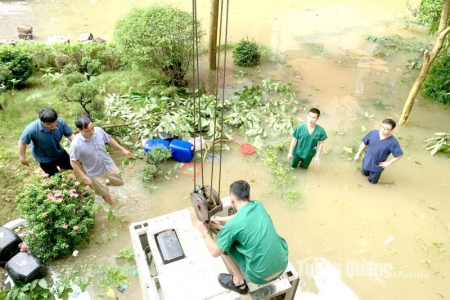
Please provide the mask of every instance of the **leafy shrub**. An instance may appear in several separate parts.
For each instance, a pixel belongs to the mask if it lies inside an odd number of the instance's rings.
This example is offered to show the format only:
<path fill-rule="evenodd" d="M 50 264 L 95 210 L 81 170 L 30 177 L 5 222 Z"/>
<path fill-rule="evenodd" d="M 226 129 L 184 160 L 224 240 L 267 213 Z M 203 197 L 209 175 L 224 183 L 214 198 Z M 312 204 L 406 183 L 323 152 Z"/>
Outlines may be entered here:
<path fill-rule="evenodd" d="M 446 104 L 450 104 L 450 77 L 448 71 L 450 67 L 450 56 L 445 56 L 438 59 L 433 63 L 431 67 L 428 75 L 423 85 L 422 89 L 423 93 L 426 97 L 440 102 Z"/>
<path fill-rule="evenodd" d="M 87 80 L 86 76 L 77 72 L 62 76 L 62 85 L 60 85 L 57 92 L 58 97 L 64 101 L 71 102 L 79 103 L 83 109 L 85 113 L 95 119 L 103 116 L 104 103 L 96 99 L 96 96 L 100 93 L 98 85 L 92 80 L 91 81 Z"/>
<path fill-rule="evenodd" d="M 33 300 L 44 299 L 54 299 L 50 289 L 46 280 L 47 279 L 37 279 L 31 282 L 26 284 L 19 282 L 9 291 L 0 291 L 0 299 L 16 300 L 27 299 Z"/>
<path fill-rule="evenodd" d="M 29 41 L 25 42 L 26 41 L 20 41 L 16 46 L 17 49 L 30 55 L 33 59 L 34 67 L 36 71 L 42 68 L 52 68 L 56 67 L 55 62 L 55 56 L 57 56 L 57 51 L 54 51 L 54 46 L 43 43 Z M 58 47 L 71 47 L 66 44 L 62 44 Z"/>
<path fill-rule="evenodd" d="M 92 60 L 97 60 L 108 70 L 117 70 L 122 67 L 122 63 L 120 60 L 114 44 L 110 43 L 76 43 L 72 44 L 58 43 L 47 45 L 43 43 L 27 42 L 19 42 L 16 46 L 16 48 L 23 52 L 28 54 L 33 58 L 34 66 L 36 70 L 51 68 L 61 71 L 63 67 L 70 63 L 79 65 L 84 57 Z"/>
<path fill-rule="evenodd" d="M 232 52 L 234 63 L 239 66 L 250 67 L 259 65 L 261 55 L 259 49 L 258 45 L 254 42 L 247 39 L 243 39 L 238 42 Z"/>
<path fill-rule="evenodd" d="M 87 44 L 79 43 L 83 50 L 86 56 L 93 60 L 98 60 L 101 64 L 103 66 L 108 70 L 117 70 L 122 67 L 122 63 L 116 49 L 115 45 L 111 43 L 85 43 Z"/>
<path fill-rule="evenodd" d="M 72 252 L 76 246 L 83 242 L 89 241 L 91 230 L 94 225 L 94 217 L 92 208 L 94 201 L 94 195 L 91 189 L 82 183 L 78 182 L 73 174 L 62 173 L 54 175 L 50 178 L 45 178 L 40 182 L 38 181 L 26 186 L 23 192 L 17 196 L 16 200 L 21 216 L 27 220 L 28 231 L 24 239 L 28 247 L 32 253 L 44 261 L 66 255 Z"/>
<path fill-rule="evenodd" d="M 27 54 L 9 45 L 5 45 L 0 47 L 0 86 L 4 86 L 6 89 L 10 89 L 19 86 L 23 85 L 28 78 L 31 77 L 33 69 L 33 61 L 31 57 Z"/>
<path fill-rule="evenodd" d="M 146 160 L 150 165 L 144 168 L 143 173 L 143 182 L 145 183 L 153 181 L 156 177 L 162 174 L 162 169 L 158 166 L 164 162 L 171 158 L 172 154 L 170 150 L 163 146 L 156 146 L 146 153 Z"/>
<path fill-rule="evenodd" d="M 123 61 L 135 68 L 153 69 L 157 70 L 158 74 L 170 85 L 182 86 L 186 84 L 184 77 L 188 70 L 192 61 L 193 56 L 192 45 L 193 40 L 192 19 L 191 14 L 172 7 L 164 6 L 154 5 L 144 9 L 135 8 L 116 23 L 114 31 L 114 40 Z M 198 30 L 196 35 L 199 43 L 201 38 L 204 34 L 200 27 L 200 22 L 197 25 Z"/>
<path fill-rule="evenodd" d="M 154 165 L 158 165 L 170 159 L 172 154 L 170 150 L 163 146 L 156 146 L 151 149 L 151 150 L 147 152 L 146 157 L 147 155 L 147 162 Z"/>
<path fill-rule="evenodd" d="M 80 57 L 82 58 L 76 60 L 73 62 L 67 63 L 64 67 L 63 72 L 66 74 L 70 74 L 74 72 L 78 72 L 83 75 L 85 76 L 88 81 L 90 80 L 92 76 L 99 76 L 104 68 L 100 61 L 96 59 L 92 59 L 88 57 Z"/>
<path fill-rule="evenodd" d="M 117 265 L 102 264 L 97 267 L 97 270 L 101 277 L 98 282 L 98 286 L 103 289 L 114 288 L 120 287 L 128 281 L 128 274 L 125 267 L 120 267 Z"/>
<path fill-rule="evenodd" d="M 144 183 L 148 183 L 153 181 L 155 178 L 161 174 L 162 174 L 162 171 L 160 167 L 156 165 L 151 165 L 153 164 L 146 166 L 143 170 L 143 176 L 142 180 Z"/>
<path fill-rule="evenodd" d="M 429 27 L 430 34 L 434 34 L 438 30 L 440 18 L 441 13 L 443 5 L 443 0 L 422 0 L 417 8 L 412 7 L 408 0 L 408 8 L 411 12 L 414 18 L 412 22 L 419 25 Z"/>

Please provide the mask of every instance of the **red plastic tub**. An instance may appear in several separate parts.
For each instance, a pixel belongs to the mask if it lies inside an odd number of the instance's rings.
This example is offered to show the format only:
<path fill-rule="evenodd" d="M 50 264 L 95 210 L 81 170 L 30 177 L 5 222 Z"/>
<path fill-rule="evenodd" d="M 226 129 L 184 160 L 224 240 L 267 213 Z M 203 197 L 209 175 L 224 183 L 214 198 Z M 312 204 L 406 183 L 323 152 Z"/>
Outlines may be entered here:
<path fill-rule="evenodd" d="M 249 155 L 254 153 L 255 151 L 255 147 L 253 145 L 249 144 L 241 144 L 239 147 L 240 152 L 242 152 L 244 154 Z"/>

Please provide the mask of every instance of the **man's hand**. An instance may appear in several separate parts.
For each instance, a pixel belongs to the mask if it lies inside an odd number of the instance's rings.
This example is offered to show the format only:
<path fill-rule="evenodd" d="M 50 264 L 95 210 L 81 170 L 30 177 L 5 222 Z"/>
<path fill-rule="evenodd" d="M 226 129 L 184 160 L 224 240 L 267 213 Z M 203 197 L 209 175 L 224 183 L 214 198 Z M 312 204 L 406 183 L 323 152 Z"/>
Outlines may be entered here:
<path fill-rule="evenodd" d="M 318 165 L 320 165 L 320 157 L 316 156 L 315 159 L 315 163 Z"/>
<path fill-rule="evenodd" d="M 84 183 L 89 186 L 92 187 L 92 181 L 89 177 L 85 176 L 87 177 L 83 178 Z"/>
<path fill-rule="evenodd" d="M 30 165 L 29 161 L 25 158 L 20 157 L 22 158 L 20 158 L 21 164 L 28 166 Z"/>
<path fill-rule="evenodd" d="M 360 157 L 360 154 L 356 154 L 354 157 L 354 162 L 358 162 Z"/>
<path fill-rule="evenodd" d="M 385 162 L 387 161 L 383 162 L 380 162 L 378 165 L 379 167 L 384 168 L 388 167 L 390 164 L 390 162 Z"/>
<path fill-rule="evenodd" d="M 122 148 L 122 153 L 126 156 L 131 158 L 132 156 L 131 152 L 128 150 L 124 148 Z"/>
<path fill-rule="evenodd" d="M 287 158 L 289 161 L 291 160 L 293 156 L 292 153 L 288 153 Z"/>
<path fill-rule="evenodd" d="M 209 230 L 209 226 L 204 222 L 202 222 L 198 221 L 198 229 L 201 235 L 204 236 Z"/>

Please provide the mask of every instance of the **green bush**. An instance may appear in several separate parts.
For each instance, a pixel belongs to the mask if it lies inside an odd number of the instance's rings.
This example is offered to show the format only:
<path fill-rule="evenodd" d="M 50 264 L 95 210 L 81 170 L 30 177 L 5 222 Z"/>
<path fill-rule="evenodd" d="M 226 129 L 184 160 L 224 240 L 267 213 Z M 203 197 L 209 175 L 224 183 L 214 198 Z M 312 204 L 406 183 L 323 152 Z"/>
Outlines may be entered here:
<path fill-rule="evenodd" d="M 39 70 L 42 68 L 56 68 L 55 61 L 55 57 L 57 53 L 54 49 L 54 45 L 47 45 L 43 43 L 29 41 L 25 42 L 26 41 L 20 41 L 16 46 L 16 48 L 28 54 L 33 58 L 34 68 L 35 70 Z M 66 44 L 62 44 L 58 47 L 71 47 Z"/>
<path fill-rule="evenodd" d="M 431 67 L 428 75 L 423 85 L 422 89 L 423 93 L 426 97 L 440 102 L 446 104 L 450 104 L 450 77 L 449 73 L 450 67 L 450 56 L 446 56 L 438 59 L 433 63 Z"/>
<path fill-rule="evenodd" d="M 0 47 L 0 86 L 3 86 L 7 89 L 12 89 L 18 87 L 23 86 L 27 79 L 32 76 L 33 66 L 33 61 L 31 56 L 9 45 L 4 45 Z"/>
<path fill-rule="evenodd" d="M 27 233 L 24 240 L 31 252 L 44 261 L 61 257 L 71 253 L 81 242 L 88 242 L 91 234 L 91 230 L 94 226 L 94 216 L 93 212 L 94 196 L 93 191 L 78 181 L 73 174 L 62 173 L 33 183 L 25 187 L 24 191 L 16 197 L 17 206 L 23 218 L 27 220 Z"/>
<path fill-rule="evenodd" d="M 115 45 L 111 43 L 79 43 L 80 47 L 82 47 L 84 52 L 86 56 L 93 60 L 97 60 L 104 66 L 106 70 L 118 70 L 122 67 L 122 63 L 116 49 Z"/>
<path fill-rule="evenodd" d="M 142 180 L 144 183 L 148 183 L 152 182 L 155 178 L 162 174 L 162 170 L 159 166 L 150 164 L 143 169 L 142 173 L 143 177 Z"/>
<path fill-rule="evenodd" d="M 434 34 L 438 30 L 441 13 L 443 5 L 443 0 L 422 0 L 417 8 L 412 7 L 408 0 L 407 5 L 412 14 L 414 18 L 412 22 L 419 25 L 429 27 L 429 33 Z"/>
<path fill-rule="evenodd" d="M 62 84 L 58 87 L 57 92 L 58 97 L 63 101 L 70 102 L 74 102 L 80 104 L 84 111 L 84 113 L 90 116 L 94 119 L 101 119 L 104 115 L 104 102 L 97 99 L 97 95 L 100 93 L 100 89 L 95 80 L 87 80 L 86 76 L 77 72 L 76 72 L 62 76 Z"/>
<path fill-rule="evenodd" d="M 144 9 L 135 8 L 116 23 L 114 31 L 114 40 L 116 44 L 122 60 L 134 68 L 149 69 L 157 70 L 158 74 L 167 84 L 171 85 L 182 86 L 186 84 L 184 77 L 191 65 L 193 57 L 192 44 L 193 40 L 192 17 L 190 13 L 182 11 L 176 8 L 165 6 L 154 5 Z M 200 22 L 197 25 L 198 30 L 197 35 L 199 44 L 204 33 L 200 28 Z"/>
<path fill-rule="evenodd" d="M 114 44 L 108 43 L 73 43 L 75 44 L 58 43 L 47 45 L 42 43 L 32 42 L 19 42 L 16 46 L 16 48 L 30 55 L 33 59 L 35 70 L 38 70 L 52 68 L 60 72 L 68 63 L 80 65 L 83 59 L 98 60 L 106 70 L 117 70 L 122 67 L 122 63 L 120 60 Z"/>
<path fill-rule="evenodd" d="M 147 151 L 147 162 L 154 165 L 158 165 L 166 161 L 171 158 L 171 154 L 172 156 L 171 150 L 163 146 L 157 146 L 152 148 L 148 153 Z"/>
<path fill-rule="evenodd" d="M 234 63 L 239 66 L 250 67 L 259 65 L 261 54 L 258 45 L 254 42 L 247 39 L 243 39 L 238 42 L 232 52 Z"/>

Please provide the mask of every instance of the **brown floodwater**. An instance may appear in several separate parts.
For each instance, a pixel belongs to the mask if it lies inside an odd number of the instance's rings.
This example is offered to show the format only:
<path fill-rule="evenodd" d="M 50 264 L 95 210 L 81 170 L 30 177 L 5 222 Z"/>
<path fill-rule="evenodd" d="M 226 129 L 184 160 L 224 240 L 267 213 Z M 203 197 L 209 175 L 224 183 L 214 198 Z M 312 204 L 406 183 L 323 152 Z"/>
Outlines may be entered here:
<path fill-rule="evenodd" d="M 450 274 L 450 207 L 449 158 L 442 155 L 431 156 L 424 148 L 423 140 L 450 129 L 450 107 L 418 98 L 407 126 L 395 129 L 393 133 L 399 139 L 405 156 L 385 171 L 381 180 L 390 184 L 370 185 L 356 168 L 360 165 L 340 157 L 344 147 L 356 146 L 367 130 L 379 128 L 381 121 L 388 117 L 398 120 L 410 88 L 418 72 L 406 69 L 407 59 L 418 57 L 416 52 L 393 52 L 386 56 L 375 56 L 379 46 L 367 41 L 365 37 L 398 35 L 404 38 L 414 37 L 426 46 L 430 40 L 424 29 L 412 26 L 406 30 L 404 21 L 409 15 L 403 0 L 358 1 L 353 0 L 258 1 L 242 0 L 238 2 L 230 1 L 229 40 L 235 42 L 246 36 L 256 40 L 281 56 L 288 64 L 264 63 L 254 73 L 252 80 L 272 77 L 276 80 L 291 82 L 299 98 L 307 100 L 307 107 L 318 106 L 322 112 L 319 122 L 327 131 L 328 137 L 320 166 L 313 165 L 306 171 L 296 171 L 297 181 L 295 188 L 300 190 L 303 196 L 293 207 L 278 197 L 278 191 L 272 186 L 270 173 L 257 154 L 245 157 L 238 151 L 235 143 L 229 143 L 230 150 L 222 154 L 221 194 L 226 196 L 229 183 L 241 178 L 252 183 L 252 197 L 262 200 L 270 213 L 278 231 L 288 242 L 291 261 L 302 276 L 297 299 L 444 299 L 450 297 L 448 281 Z M 191 1 L 45 0 L 28 1 L 35 38 L 42 41 L 52 35 L 63 35 L 75 41 L 81 32 L 90 32 L 107 40 L 111 40 L 115 20 L 134 7 L 142 7 L 155 3 L 172 3 L 190 12 Z M 142 184 L 140 171 L 144 166 L 137 162 L 123 170 L 126 183 L 124 187 L 114 189 L 113 193 L 125 206 L 117 213 L 132 223 L 190 206 L 189 196 L 195 181 L 181 174 L 157 181 L 154 190 Z M 99 264 L 110 261 L 130 240 L 127 228 L 108 223 L 104 215 L 98 215 L 95 239 L 97 244 L 80 252 L 77 263 Z M 231 76 L 238 70 L 228 59 L 226 87 L 231 89 L 250 80 Z M 132 276 L 129 289 L 118 295 L 121 299 L 141 299 L 137 278 Z M 209 24 L 209 1 L 198 1 L 198 14 L 206 30 Z M 206 62 L 201 62 L 202 81 L 210 80 Z M 70 268 L 72 259 L 59 261 L 52 269 L 63 266 Z M 307 268 L 322 266 L 324 270 L 320 275 L 310 273 Z M 211 164 L 206 163 L 205 178 L 209 181 Z M 92 296 L 106 293 L 91 288 L 88 294 Z M 298 114 L 299 122 L 306 119 L 306 112 Z"/>

